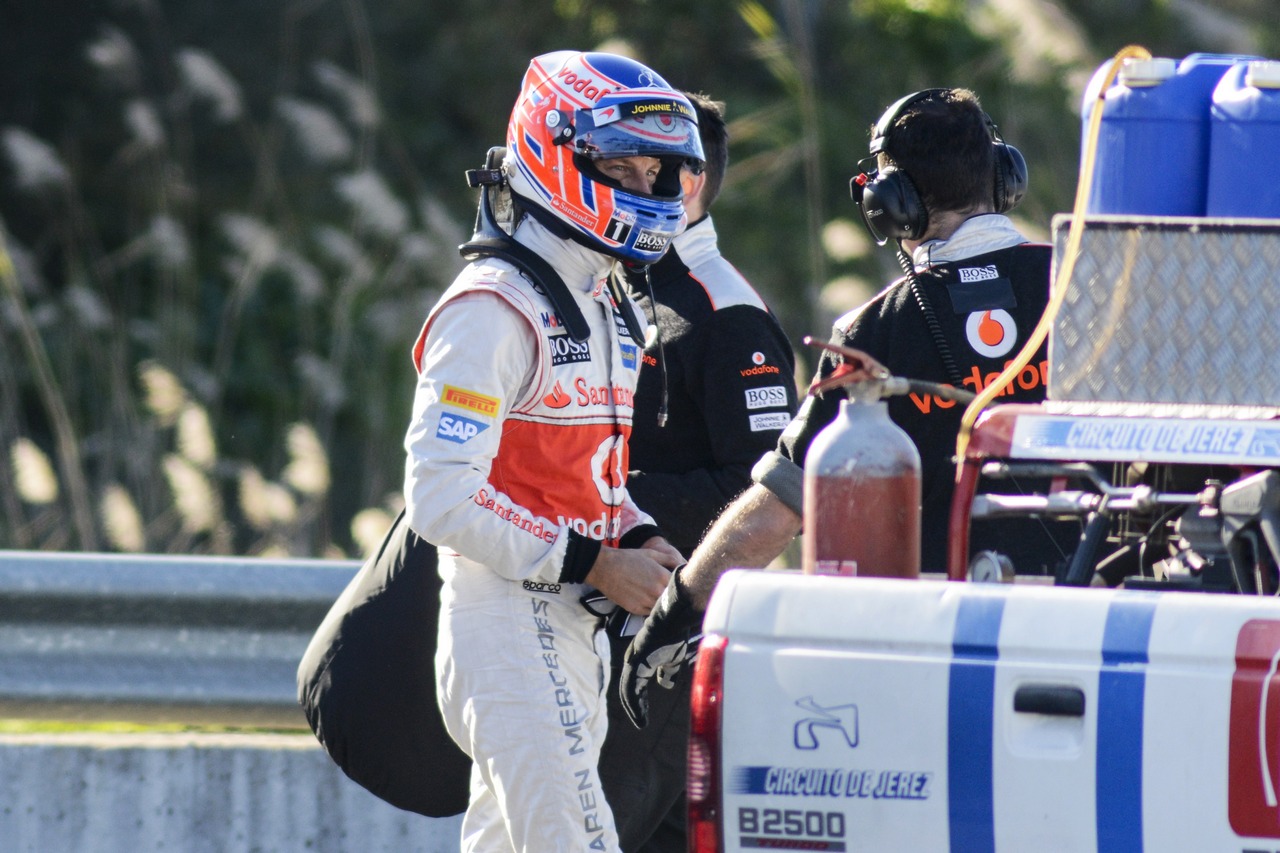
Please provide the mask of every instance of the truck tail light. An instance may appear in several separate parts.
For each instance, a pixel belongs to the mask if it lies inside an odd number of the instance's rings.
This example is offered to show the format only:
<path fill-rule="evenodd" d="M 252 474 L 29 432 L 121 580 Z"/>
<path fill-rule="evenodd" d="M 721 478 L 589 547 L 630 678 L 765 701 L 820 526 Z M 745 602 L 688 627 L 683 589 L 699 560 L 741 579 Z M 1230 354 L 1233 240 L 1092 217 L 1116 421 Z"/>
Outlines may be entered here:
<path fill-rule="evenodd" d="M 720 809 L 722 762 L 720 747 L 724 652 L 728 638 L 709 633 L 702 638 L 694 670 L 691 694 L 691 709 L 687 772 L 688 850 L 692 853 L 720 853 L 723 849 L 720 824 Z"/>

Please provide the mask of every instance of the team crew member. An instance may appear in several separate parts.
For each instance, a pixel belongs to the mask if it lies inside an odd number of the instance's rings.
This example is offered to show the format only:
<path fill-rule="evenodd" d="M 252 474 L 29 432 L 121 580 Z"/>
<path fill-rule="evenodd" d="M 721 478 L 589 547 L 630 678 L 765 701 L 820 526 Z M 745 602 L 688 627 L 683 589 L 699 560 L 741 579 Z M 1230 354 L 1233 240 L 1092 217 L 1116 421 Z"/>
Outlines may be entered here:
<path fill-rule="evenodd" d="M 1027 183 L 1023 156 L 1004 142 L 972 92 L 964 89 L 931 89 L 906 96 L 888 109 L 873 128 L 871 172 L 854 177 L 851 188 L 866 225 L 880 245 L 894 238 L 906 276 L 836 322 L 831 341 L 867 352 L 897 375 L 977 390 L 1000 372 L 1038 321 L 1048 301 L 1051 247 L 1029 242 L 1003 214 L 1019 201 Z M 623 696 L 634 712 L 643 716 L 643 693 L 662 655 L 668 660 L 706 604 L 719 574 L 731 567 L 765 567 L 801 531 L 803 464 L 811 440 L 836 416 L 842 394 L 807 398 L 775 449 L 753 468 L 754 485 L 720 517 L 629 649 Z M 954 448 L 963 407 L 936 398 L 911 395 L 889 400 L 889 415 L 914 439 L 922 466 L 922 568 L 944 570 L 948 516 L 954 480 Z M 974 549 L 994 548 L 1010 556 L 1020 572 L 1044 571 L 1061 559 L 1071 532 L 1046 527 L 1033 520 L 984 529 L 976 525 L 970 542 Z M 1030 361 L 1035 369 L 1006 388 L 1000 402 L 1034 402 L 1044 399 L 1044 348 Z M 816 375 L 828 377 L 838 364 L 833 356 L 823 355 Z"/>
<path fill-rule="evenodd" d="M 438 699 L 448 733 L 473 760 L 469 806 L 463 819 L 461 848 L 469 851 L 617 850 L 619 842 L 596 768 L 606 728 L 605 699 L 609 649 L 599 618 L 581 605 L 582 595 L 598 590 L 631 613 L 647 614 L 681 557 L 626 493 L 627 446 L 640 353 L 630 302 L 607 286 L 614 261 L 653 262 L 686 224 L 678 175 L 684 162 L 703 158 L 691 104 L 649 68 L 610 54 L 561 51 L 533 59 L 510 118 L 503 171 L 522 213 L 512 239 L 548 265 L 538 284 L 508 261 L 492 258 L 471 263 L 432 309 L 413 353 L 419 377 L 406 442 L 406 515 L 415 533 L 438 545 L 442 589 L 436 662 Z"/>
<path fill-rule="evenodd" d="M 627 284 L 646 318 L 652 319 L 658 331 L 645 348 L 636 395 L 628 489 L 638 505 L 652 515 L 669 540 L 681 553 L 689 554 L 724 507 L 750 485 L 751 466 L 772 447 L 797 408 L 792 347 L 778 321 L 748 281 L 720 254 L 715 226 L 708 211 L 722 187 L 728 159 L 728 136 L 722 104 L 699 94 L 686 92 L 696 111 L 706 163 L 705 170 L 684 169 L 681 178 L 690 225 L 660 260 L 647 268 L 630 265 Z M 601 775 L 625 852 L 685 850 L 685 773 L 688 732 L 690 673 L 682 673 L 671 690 L 656 695 L 651 724 L 639 731 L 625 717 L 615 685 L 609 691 L 609 729 L 601 759 Z M 615 666 L 619 671 L 629 636 L 614 634 Z"/>

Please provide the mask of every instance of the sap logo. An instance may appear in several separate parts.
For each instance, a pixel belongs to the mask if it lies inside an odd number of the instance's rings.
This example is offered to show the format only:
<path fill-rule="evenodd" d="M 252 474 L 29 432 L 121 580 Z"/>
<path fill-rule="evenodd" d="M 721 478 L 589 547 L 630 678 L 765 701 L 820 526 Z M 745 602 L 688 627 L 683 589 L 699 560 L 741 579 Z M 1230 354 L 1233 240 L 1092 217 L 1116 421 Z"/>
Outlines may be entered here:
<path fill-rule="evenodd" d="M 445 413 L 440 416 L 437 428 L 436 437 L 452 442 L 461 444 L 466 442 L 488 428 L 488 425 L 459 415 Z"/>
<path fill-rule="evenodd" d="M 767 387 L 745 389 L 746 405 L 748 409 L 756 409 L 770 407 L 785 407 L 788 401 L 784 386 L 771 386 Z"/>
<path fill-rule="evenodd" d="M 636 249 L 648 251 L 661 251 L 665 249 L 669 241 L 669 237 L 646 230 L 641 230 L 637 236 L 634 245 Z"/>
<path fill-rule="evenodd" d="M 799 700 L 795 704 L 810 715 L 798 720 L 794 727 L 793 741 L 796 748 L 802 750 L 816 750 L 819 746 L 817 731 L 833 731 L 839 733 L 848 747 L 853 748 L 858 745 L 858 710 L 855 704 L 827 707 L 819 706 L 810 695 Z"/>
<path fill-rule="evenodd" d="M 561 585 L 557 583 L 539 582 L 525 580 L 522 585 L 525 590 L 535 592 L 541 592 L 555 594 L 561 594 Z"/>
<path fill-rule="evenodd" d="M 994 265 L 989 265 L 982 267 L 963 267 L 959 269 L 959 273 L 960 281 L 965 283 L 983 281 L 995 279 L 999 277 L 998 271 Z"/>
<path fill-rule="evenodd" d="M 556 366 L 587 362 L 591 360 L 589 343 L 576 341 L 567 335 L 552 335 L 547 338 L 552 357 L 552 364 Z"/>
<path fill-rule="evenodd" d="M 637 347 L 631 344 L 620 343 L 619 347 L 624 367 L 633 370 L 637 369 Z"/>

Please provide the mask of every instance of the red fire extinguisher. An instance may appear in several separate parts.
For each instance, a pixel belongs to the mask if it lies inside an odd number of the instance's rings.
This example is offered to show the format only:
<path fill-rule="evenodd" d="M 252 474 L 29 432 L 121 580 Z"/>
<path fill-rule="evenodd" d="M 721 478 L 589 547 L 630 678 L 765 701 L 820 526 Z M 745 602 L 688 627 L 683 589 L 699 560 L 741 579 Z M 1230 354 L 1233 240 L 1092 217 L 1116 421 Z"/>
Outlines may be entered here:
<path fill-rule="evenodd" d="M 889 417 L 884 398 L 893 393 L 892 382 L 902 382 L 863 353 L 826 344 L 816 344 L 845 356 L 838 374 L 809 390 L 811 394 L 843 388 L 847 394 L 836 419 L 814 438 L 805 459 L 802 567 L 804 573 L 872 577 L 918 578 L 920 571 L 921 463 L 914 442 Z"/>

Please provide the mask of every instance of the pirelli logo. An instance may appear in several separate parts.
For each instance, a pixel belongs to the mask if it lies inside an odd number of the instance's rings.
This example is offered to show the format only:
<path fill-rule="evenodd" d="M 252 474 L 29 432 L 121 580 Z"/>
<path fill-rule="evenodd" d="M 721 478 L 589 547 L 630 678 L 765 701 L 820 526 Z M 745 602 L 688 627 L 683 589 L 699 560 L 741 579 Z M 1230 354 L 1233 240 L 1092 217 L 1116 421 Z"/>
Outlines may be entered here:
<path fill-rule="evenodd" d="M 493 417 L 498 413 L 499 399 L 466 389 L 445 385 L 441 401 L 446 404 L 469 410 L 488 417 Z"/>

